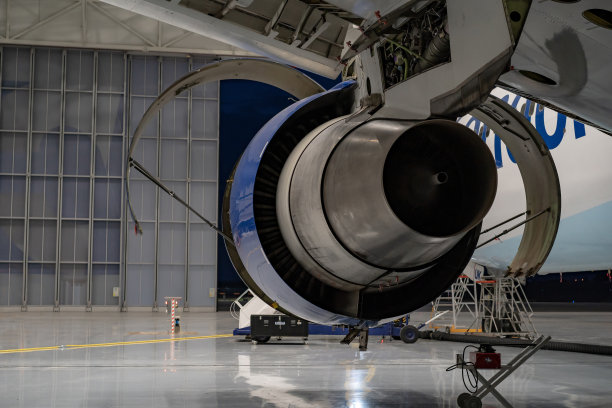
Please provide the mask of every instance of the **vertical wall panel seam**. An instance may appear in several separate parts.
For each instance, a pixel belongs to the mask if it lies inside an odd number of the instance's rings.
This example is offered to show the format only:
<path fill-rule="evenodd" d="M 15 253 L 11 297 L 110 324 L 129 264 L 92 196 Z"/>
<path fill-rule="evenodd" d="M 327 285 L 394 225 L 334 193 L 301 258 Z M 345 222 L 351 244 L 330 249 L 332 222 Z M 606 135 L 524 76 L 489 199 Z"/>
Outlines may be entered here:
<path fill-rule="evenodd" d="M 92 68 L 93 72 L 92 85 L 92 107 L 91 130 L 91 147 L 90 180 L 90 200 L 88 233 L 89 241 L 87 259 L 87 270 L 86 311 L 92 311 L 92 299 L 91 294 L 93 270 L 92 264 L 94 217 L 95 180 L 95 174 L 96 158 L 95 154 L 97 130 L 96 127 L 97 103 L 98 73 L 98 51 L 93 51 L 93 64 Z"/>
<path fill-rule="evenodd" d="M 156 188 L 156 209 L 155 232 L 154 261 L 154 298 L 153 311 L 158 311 L 158 288 L 159 266 L 159 236 L 160 214 L 160 195 L 159 188 Z M 162 119 L 161 111 L 156 115 L 158 116 L 157 137 L 157 158 L 156 162 L 157 168 L 157 177 L 161 179 L 161 141 Z M 157 56 L 158 70 L 158 74 L 157 93 L 160 94 L 162 90 L 163 70 L 163 60 L 161 56 Z"/>
<path fill-rule="evenodd" d="M 34 57 L 34 49 L 30 47 L 30 80 L 28 92 L 29 96 L 28 107 L 28 127 L 26 147 L 26 203 L 26 207 L 24 233 L 24 268 L 22 294 L 22 311 L 27 311 L 28 299 L 27 295 L 29 266 L 28 258 L 29 246 L 29 220 L 30 204 L 31 172 L 32 135 L 33 105 L 33 83 L 34 79 L 33 75 Z"/>
<path fill-rule="evenodd" d="M 217 157 L 216 164 L 216 175 L 215 190 L 217 193 L 214 200 L 215 215 L 217 219 L 216 225 L 221 225 L 219 217 L 219 210 L 218 206 L 219 196 L 218 198 L 219 190 L 219 172 L 220 136 L 219 132 L 220 126 L 220 91 L 221 85 L 220 81 L 216 81 L 217 87 L 217 96 L 216 100 L 217 108 L 217 116 L 216 120 L 217 126 L 215 131 L 216 133 L 216 153 Z M 218 304 L 217 300 L 218 282 L 218 244 L 219 240 L 217 235 L 215 233 L 214 246 L 215 262 L 214 269 L 214 286 L 215 290 L 214 305 L 214 311 L 217 311 Z"/>
<path fill-rule="evenodd" d="M 60 311 L 60 291 L 61 275 L 60 277 L 61 265 L 62 213 L 63 201 L 63 171 L 65 126 L 66 104 L 65 105 L 66 97 L 66 74 L 67 68 L 66 64 L 67 52 L 64 48 L 62 51 L 62 57 L 61 76 L 62 74 L 60 93 L 60 124 L 59 147 L 58 180 L 57 218 L 56 245 L 56 269 L 54 295 L 54 311 Z M 51 57 L 49 52 L 49 59 Z"/>
<path fill-rule="evenodd" d="M 128 219 L 126 199 L 126 183 L 127 173 L 125 164 L 127 161 L 127 150 L 129 147 L 129 137 L 130 133 L 129 128 L 131 109 L 131 59 L 124 51 L 123 55 L 124 63 L 124 84 L 123 88 L 124 94 L 124 104 L 122 152 L 122 187 L 121 191 L 122 213 L 120 228 L 122 232 L 121 237 L 122 237 L 120 259 L 120 273 L 119 280 L 120 292 L 119 307 L 122 312 L 127 311 L 127 263 Z"/>
<path fill-rule="evenodd" d="M 187 114 L 187 163 L 186 196 L 186 200 L 189 205 L 191 205 L 190 197 L 191 183 L 191 166 L 192 144 L 192 116 L 193 112 L 192 103 L 192 88 L 188 89 Z M 183 311 L 189 311 L 189 277 L 190 263 L 189 259 L 190 231 L 190 211 L 185 207 L 185 259 L 184 294 Z M 193 71 L 193 57 L 188 57 L 188 72 Z"/>
<path fill-rule="evenodd" d="M 0 112 L 2 112 L 2 77 L 3 65 L 4 47 L 0 46 Z M 11 306 L 11 291 L 10 287 L 12 270 L 13 270 L 11 262 L 8 266 L 9 270 L 8 288 L 7 299 L 7 306 Z M 12 204 L 14 200 L 14 189 L 12 186 L 11 195 L 11 214 L 10 212 L 11 220 L 11 231 L 9 235 L 9 241 L 12 241 L 12 219 L 13 215 L 12 208 Z M 14 172 L 14 155 L 15 133 L 13 133 L 13 174 Z M 9 250 L 9 261 L 13 260 L 12 259 L 12 254 Z M 11 184 L 13 185 L 14 181 L 14 176 L 12 176 Z"/>

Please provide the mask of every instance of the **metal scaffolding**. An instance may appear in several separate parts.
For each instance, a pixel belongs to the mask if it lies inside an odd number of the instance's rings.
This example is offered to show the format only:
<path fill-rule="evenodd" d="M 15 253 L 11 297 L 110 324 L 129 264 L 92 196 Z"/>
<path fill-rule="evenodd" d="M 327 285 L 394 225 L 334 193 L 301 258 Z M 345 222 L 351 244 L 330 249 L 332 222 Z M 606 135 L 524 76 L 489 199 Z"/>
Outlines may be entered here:
<path fill-rule="evenodd" d="M 478 318 L 477 290 L 475 281 L 467 275 L 462 274 L 454 283 L 433 302 L 432 316 L 445 311 L 450 312 L 430 325 L 431 329 L 438 329 L 443 328 L 449 332 L 475 332 L 480 330 L 473 328 L 475 322 Z"/>
<path fill-rule="evenodd" d="M 516 336 L 533 338 L 538 334 L 532 321 L 533 311 L 527 299 L 521 283 L 518 279 L 511 277 L 502 277 L 484 276 L 483 280 L 477 281 L 481 288 L 478 305 L 481 326 L 483 332 L 496 334 L 500 336 Z"/>
<path fill-rule="evenodd" d="M 532 321 L 533 311 L 527 299 L 521 283 L 517 278 L 488 275 L 486 272 L 482 274 L 478 273 L 471 277 L 466 274 L 460 276 L 452 286 L 433 302 L 432 315 L 446 311 L 450 311 L 446 320 L 440 319 L 432 329 L 450 332 L 481 332 L 501 336 L 517 336 L 531 338 L 535 338 L 537 331 Z"/>

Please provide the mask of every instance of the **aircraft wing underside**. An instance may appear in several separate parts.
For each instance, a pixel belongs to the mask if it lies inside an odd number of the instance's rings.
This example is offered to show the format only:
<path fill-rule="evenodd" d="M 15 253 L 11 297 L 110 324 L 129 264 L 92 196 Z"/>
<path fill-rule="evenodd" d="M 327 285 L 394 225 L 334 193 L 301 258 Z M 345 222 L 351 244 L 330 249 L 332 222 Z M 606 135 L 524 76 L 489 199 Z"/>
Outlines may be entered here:
<path fill-rule="evenodd" d="M 437 3 L 447 3 L 442 0 L 405 0 L 392 2 L 377 0 L 213 0 L 101 0 L 108 3 L 173 24 L 281 62 L 297 66 L 328 77 L 335 77 L 341 72 L 349 58 L 367 48 L 389 32 L 396 33 L 403 22 L 420 11 Z M 499 78 L 498 85 L 563 112 L 609 133 L 612 128 L 612 117 L 609 113 L 612 85 L 608 67 L 612 66 L 612 12 L 606 11 L 610 1 L 592 0 L 577 2 L 527 1 L 524 7 L 528 12 L 507 71 Z M 470 48 L 471 44 L 452 40 L 451 57 Z M 457 4 L 468 13 L 478 12 L 465 1 Z"/>

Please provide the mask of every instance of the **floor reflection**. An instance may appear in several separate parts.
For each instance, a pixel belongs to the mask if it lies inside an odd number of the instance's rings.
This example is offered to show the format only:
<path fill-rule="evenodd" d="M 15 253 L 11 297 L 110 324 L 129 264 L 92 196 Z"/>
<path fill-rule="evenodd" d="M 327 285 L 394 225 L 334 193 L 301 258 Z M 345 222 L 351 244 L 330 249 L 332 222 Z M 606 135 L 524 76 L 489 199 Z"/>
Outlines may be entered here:
<path fill-rule="evenodd" d="M 460 372 L 446 373 L 444 369 L 453 363 L 455 354 L 463 350 L 464 344 L 427 341 L 407 345 L 402 342 L 371 342 L 368 352 L 361 352 L 355 347 L 338 344 L 339 338 L 313 337 L 307 345 L 270 343 L 256 346 L 233 337 L 211 338 L 217 334 L 230 332 L 235 323 L 227 314 L 189 314 L 184 320 L 185 329 L 210 337 L 170 343 L 153 340 L 163 335 L 139 334 L 167 331 L 167 316 L 153 313 L 63 313 L 28 313 L 0 316 L 0 343 L 2 349 L 92 343 L 125 342 L 112 347 L 70 348 L 4 354 L 0 360 L 0 407 L 142 407 L 317 408 L 416 407 L 455 408 L 457 396 L 464 391 Z M 517 408 L 598 408 L 611 406 L 612 357 L 548 351 L 540 351 L 503 383 L 500 392 Z M 560 335 L 555 329 L 577 333 L 589 341 L 597 323 L 597 336 L 611 338 L 612 314 L 589 315 L 582 313 L 578 315 L 554 314 L 539 314 L 541 331 L 556 336 Z M 521 350 L 502 347 L 502 361 L 507 362 Z M 498 408 L 502 405 L 489 395 L 483 402 L 483 408 Z M 135 344 L 141 340 L 151 340 L 155 343 Z"/>

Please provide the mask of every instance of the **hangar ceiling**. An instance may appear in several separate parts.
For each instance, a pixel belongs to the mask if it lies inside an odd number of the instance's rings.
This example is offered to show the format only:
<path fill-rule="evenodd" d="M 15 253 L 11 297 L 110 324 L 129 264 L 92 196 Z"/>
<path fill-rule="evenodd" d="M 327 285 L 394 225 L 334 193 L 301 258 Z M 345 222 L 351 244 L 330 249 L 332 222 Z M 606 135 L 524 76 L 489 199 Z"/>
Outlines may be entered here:
<path fill-rule="evenodd" d="M 17 44 L 43 46 L 94 48 L 176 53 L 188 53 L 249 56 L 254 55 L 240 49 L 164 23 L 94 0 L 0 0 L 0 44 Z"/>

